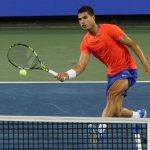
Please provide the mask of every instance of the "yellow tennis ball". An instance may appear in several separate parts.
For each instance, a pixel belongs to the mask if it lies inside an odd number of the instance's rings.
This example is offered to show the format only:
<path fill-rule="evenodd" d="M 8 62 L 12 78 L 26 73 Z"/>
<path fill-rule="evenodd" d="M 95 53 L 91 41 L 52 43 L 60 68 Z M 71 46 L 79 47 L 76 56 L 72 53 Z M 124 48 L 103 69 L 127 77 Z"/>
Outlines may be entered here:
<path fill-rule="evenodd" d="M 20 69 L 19 74 L 22 76 L 26 76 L 27 75 L 27 71 L 24 69 Z"/>

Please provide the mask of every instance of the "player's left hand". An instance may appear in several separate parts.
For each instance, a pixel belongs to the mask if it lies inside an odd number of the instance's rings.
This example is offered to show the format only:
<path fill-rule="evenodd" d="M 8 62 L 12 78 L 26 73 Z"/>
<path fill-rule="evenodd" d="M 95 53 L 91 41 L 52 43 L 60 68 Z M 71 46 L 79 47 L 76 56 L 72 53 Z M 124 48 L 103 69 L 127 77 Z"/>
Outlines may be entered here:
<path fill-rule="evenodd" d="M 144 65 L 143 67 L 144 75 L 146 73 L 150 73 L 150 65 L 148 63 Z"/>
<path fill-rule="evenodd" d="M 63 82 L 68 79 L 69 79 L 69 78 L 68 74 L 64 72 L 62 72 L 58 73 L 59 74 L 55 77 L 60 81 Z"/>

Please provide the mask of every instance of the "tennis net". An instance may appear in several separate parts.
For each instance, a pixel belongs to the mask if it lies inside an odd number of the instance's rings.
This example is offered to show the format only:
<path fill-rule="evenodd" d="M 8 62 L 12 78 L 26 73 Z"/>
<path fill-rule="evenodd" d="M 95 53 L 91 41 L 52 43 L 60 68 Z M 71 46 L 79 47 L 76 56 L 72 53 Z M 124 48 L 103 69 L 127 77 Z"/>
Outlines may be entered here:
<path fill-rule="evenodd" d="M 150 150 L 149 143 L 150 141 L 148 137 L 150 136 L 150 119 L 113 118 L 77 117 L 55 117 L 33 116 L 0 116 L 0 150 Z M 107 126 L 102 134 L 102 138 L 98 138 L 97 135 L 98 126 L 99 124 Z M 89 126 L 92 127 L 92 132 L 89 132 Z"/>

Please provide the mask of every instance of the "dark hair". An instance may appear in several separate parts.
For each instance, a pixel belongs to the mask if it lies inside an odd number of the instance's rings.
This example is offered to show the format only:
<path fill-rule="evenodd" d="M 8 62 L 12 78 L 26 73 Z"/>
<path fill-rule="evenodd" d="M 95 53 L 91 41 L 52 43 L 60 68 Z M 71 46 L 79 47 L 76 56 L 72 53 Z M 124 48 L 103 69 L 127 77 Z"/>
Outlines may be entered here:
<path fill-rule="evenodd" d="M 88 6 L 81 6 L 83 7 L 79 8 L 78 13 L 79 15 L 79 13 L 88 12 L 88 15 L 89 13 L 92 17 L 94 15 L 94 11 L 92 7 Z"/>

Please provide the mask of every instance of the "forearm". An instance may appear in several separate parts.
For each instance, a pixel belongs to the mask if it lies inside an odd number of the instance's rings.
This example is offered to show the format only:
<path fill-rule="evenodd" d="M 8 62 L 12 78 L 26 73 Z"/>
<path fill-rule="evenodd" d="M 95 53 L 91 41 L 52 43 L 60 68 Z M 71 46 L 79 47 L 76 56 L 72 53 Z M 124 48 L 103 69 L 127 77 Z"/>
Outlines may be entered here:
<path fill-rule="evenodd" d="M 69 70 L 65 72 L 62 72 L 58 73 L 57 79 L 61 81 L 63 81 L 69 79 L 74 78 L 78 75 L 82 73 L 85 69 L 88 63 L 89 59 L 89 55 L 85 53 L 81 53 L 78 63 Z"/>
<path fill-rule="evenodd" d="M 78 63 L 71 69 L 74 69 L 77 75 L 81 74 L 85 69 L 85 66 L 81 65 L 83 64 Z"/>
<path fill-rule="evenodd" d="M 78 63 L 74 66 L 72 66 L 74 67 L 65 73 L 68 73 L 69 78 L 72 77 L 70 78 L 75 77 L 80 74 L 84 71 L 89 61 L 89 55 L 85 53 L 81 53 Z"/>
<path fill-rule="evenodd" d="M 141 61 L 142 65 L 147 65 L 148 63 L 148 62 L 145 57 L 142 51 L 139 46 L 139 44 L 138 46 L 135 42 L 132 42 L 131 46 L 130 44 L 130 47 L 134 52 L 139 59 Z"/>

